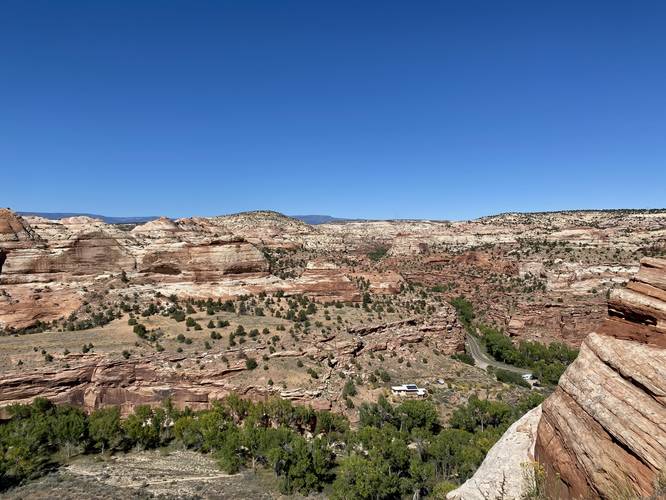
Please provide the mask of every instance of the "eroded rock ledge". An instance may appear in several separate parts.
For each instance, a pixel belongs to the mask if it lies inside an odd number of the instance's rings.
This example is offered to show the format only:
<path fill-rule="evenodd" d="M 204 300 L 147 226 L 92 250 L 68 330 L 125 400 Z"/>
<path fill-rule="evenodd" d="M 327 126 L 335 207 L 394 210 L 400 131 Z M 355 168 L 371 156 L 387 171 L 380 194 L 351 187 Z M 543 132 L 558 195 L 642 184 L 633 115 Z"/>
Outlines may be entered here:
<path fill-rule="evenodd" d="M 534 446 L 536 434 L 542 412 L 542 406 L 537 406 L 511 425 L 502 437 L 490 450 L 475 475 L 458 488 L 447 495 L 449 500 L 485 500 L 491 498 L 499 498 L 498 493 L 503 492 L 505 498 L 516 499 L 521 497 L 524 479 L 531 471 L 529 467 L 534 458 Z"/>
<path fill-rule="evenodd" d="M 89 412 L 105 406 L 119 406 L 124 414 L 131 413 L 136 406 L 144 404 L 159 405 L 168 397 L 177 408 L 189 407 L 196 410 L 207 408 L 214 401 L 234 392 L 256 401 L 274 395 L 319 409 L 330 409 L 333 401 L 341 396 L 328 392 L 326 382 L 335 366 L 347 364 L 366 349 L 394 351 L 404 356 L 411 344 L 424 343 L 446 355 L 464 350 L 464 331 L 452 306 L 444 304 L 439 311 L 426 319 L 382 324 L 371 327 L 372 334 L 338 337 L 334 333 L 327 338 L 302 339 L 298 350 L 282 350 L 270 354 L 268 346 L 256 347 L 245 351 L 257 357 L 264 355 L 270 358 L 308 357 L 325 363 L 329 371 L 321 377 L 322 387 L 313 391 L 297 387 L 285 390 L 240 380 L 235 375 L 247 369 L 244 358 L 239 356 L 241 349 L 229 349 L 214 353 L 203 353 L 190 358 L 169 356 L 164 353 L 125 359 L 112 359 L 96 354 L 67 354 L 67 368 L 45 367 L 31 371 L 17 370 L 4 373 L 0 379 L 0 419 L 3 415 L 3 408 L 15 403 L 30 403 L 35 397 L 45 397 L 59 404 L 67 403 L 79 406 Z M 229 362 L 224 355 L 235 359 Z"/>

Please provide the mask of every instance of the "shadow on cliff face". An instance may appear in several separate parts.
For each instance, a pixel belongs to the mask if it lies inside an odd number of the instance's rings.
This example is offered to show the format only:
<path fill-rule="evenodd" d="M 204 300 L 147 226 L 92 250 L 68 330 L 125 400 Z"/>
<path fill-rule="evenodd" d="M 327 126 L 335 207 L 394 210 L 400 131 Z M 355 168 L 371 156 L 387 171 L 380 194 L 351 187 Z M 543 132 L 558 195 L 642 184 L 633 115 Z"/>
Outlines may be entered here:
<path fill-rule="evenodd" d="M 6 255 L 1 249 L 0 251 L 0 276 L 2 273 L 2 268 L 4 263 L 6 259 Z"/>

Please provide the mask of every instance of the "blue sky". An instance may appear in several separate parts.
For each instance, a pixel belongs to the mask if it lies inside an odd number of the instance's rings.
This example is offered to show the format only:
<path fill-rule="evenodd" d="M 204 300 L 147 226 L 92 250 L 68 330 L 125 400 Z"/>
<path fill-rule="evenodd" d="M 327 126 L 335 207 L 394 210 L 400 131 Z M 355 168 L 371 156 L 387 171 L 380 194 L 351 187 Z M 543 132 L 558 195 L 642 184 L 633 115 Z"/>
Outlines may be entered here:
<path fill-rule="evenodd" d="M 4 0 L 0 6 L 0 205 L 26 211 L 76 211 L 118 215 L 214 215 L 254 209 L 272 209 L 291 214 L 328 214 L 341 217 L 462 219 L 506 211 L 666 206 L 666 3 L 659 1 L 625 2 L 605 1 L 419 1 L 133 1 L 93 2 Z"/>

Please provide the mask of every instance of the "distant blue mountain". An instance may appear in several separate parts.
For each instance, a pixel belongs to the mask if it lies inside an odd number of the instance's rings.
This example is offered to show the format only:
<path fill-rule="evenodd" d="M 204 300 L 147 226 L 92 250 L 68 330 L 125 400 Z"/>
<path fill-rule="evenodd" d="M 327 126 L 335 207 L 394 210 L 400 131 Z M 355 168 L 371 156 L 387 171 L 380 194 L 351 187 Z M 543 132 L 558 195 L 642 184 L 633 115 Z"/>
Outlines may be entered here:
<path fill-rule="evenodd" d="M 329 223 L 334 222 L 341 222 L 350 221 L 350 219 L 338 218 L 326 215 L 293 215 L 289 217 L 291 217 L 313 225 Z"/>
<path fill-rule="evenodd" d="M 80 216 L 85 216 L 93 218 L 100 219 L 109 224 L 141 224 L 159 218 L 156 216 L 128 217 L 110 217 L 96 214 L 82 213 L 59 213 L 37 212 L 17 212 L 23 216 L 36 216 L 43 217 L 48 219 L 57 220 L 64 218 Z"/>
<path fill-rule="evenodd" d="M 97 214 L 83 213 L 62 213 L 40 212 L 18 212 L 21 216 L 36 216 L 43 217 L 48 219 L 57 220 L 69 217 L 84 216 L 100 219 L 109 224 L 141 224 L 159 218 L 156 216 L 125 217 L 111 217 Z M 346 222 L 359 219 L 350 219 L 338 218 L 326 215 L 295 215 L 290 217 L 304 222 L 313 225 L 336 222 Z"/>

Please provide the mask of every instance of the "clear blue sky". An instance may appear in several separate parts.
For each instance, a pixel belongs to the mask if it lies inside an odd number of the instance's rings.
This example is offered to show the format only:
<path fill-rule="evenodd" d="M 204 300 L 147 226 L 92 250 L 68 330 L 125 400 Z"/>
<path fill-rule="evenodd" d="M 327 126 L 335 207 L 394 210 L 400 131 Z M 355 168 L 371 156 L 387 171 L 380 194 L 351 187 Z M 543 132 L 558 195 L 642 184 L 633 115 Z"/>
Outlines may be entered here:
<path fill-rule="evenodd" d="M 26 211 L 82 211 L 113 215 L 213 215 L 253 209 L 274 209 L 285 213 L 377 218 L 469 218 L 498 212 L 590 208 L 666 206 L 666 2 L 660 1 L 374 1 L 79 1 L 4 0 L 0 5 L 0 205 Z"/>

